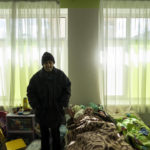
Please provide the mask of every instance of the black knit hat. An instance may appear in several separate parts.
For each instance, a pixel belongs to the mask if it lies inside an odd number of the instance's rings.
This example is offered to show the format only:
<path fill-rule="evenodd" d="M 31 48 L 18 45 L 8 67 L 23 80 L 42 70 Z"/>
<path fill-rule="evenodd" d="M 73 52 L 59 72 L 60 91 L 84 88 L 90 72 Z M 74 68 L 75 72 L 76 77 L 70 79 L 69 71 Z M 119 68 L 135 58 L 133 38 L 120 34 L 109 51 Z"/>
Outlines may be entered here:
<path fill-rule="evenodd" d="M 41 60 L 42 64 L 42 65 L 49 60 L 54 62 L 52 63 L 56 63 L 55 62 L 54 58 L 52 54 L 48 52 L 45 52 L 42 57 L 42 62 Z"/>

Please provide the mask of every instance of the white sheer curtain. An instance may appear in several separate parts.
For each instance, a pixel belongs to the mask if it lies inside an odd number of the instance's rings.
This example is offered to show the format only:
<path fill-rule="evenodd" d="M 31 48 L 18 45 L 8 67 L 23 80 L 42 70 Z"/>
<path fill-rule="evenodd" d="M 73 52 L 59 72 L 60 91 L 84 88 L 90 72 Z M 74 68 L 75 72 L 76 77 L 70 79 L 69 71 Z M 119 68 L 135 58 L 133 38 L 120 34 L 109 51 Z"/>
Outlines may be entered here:
<path fill-rule="evenodd" d="M 140 113 L 150 112 L 150 1 L 136 0 L 100 0 L 99 23 L 99 36 L 100 58 L 100 92 L 101 100 L 107 110 L 112 113 L 124 113 L 133 110 Z"/>
<path fill-rule="evenodd" d="M 9 2 L 0 2 L 0 105 L 6 106 L 17 106 L 22 104 L 22 100 L 26 95 L 26 89 L 30 79 L 33 74 L 41 68 L 41 57 L 44 52 L 47 51 L 51 52 L 54 55 L 56 62 L 55 66 L 63 70 L 67 73 L 67 39 L 66 33 L 64 30 L 66 22 L 65 18 L 60 18 L 60 10 L 59 6 L 56 2 L 48 1 L 32 1 L 34 2 L 26 1 L 15 1 Z M 60 26 L 61 23 L 64 26 Z"/>

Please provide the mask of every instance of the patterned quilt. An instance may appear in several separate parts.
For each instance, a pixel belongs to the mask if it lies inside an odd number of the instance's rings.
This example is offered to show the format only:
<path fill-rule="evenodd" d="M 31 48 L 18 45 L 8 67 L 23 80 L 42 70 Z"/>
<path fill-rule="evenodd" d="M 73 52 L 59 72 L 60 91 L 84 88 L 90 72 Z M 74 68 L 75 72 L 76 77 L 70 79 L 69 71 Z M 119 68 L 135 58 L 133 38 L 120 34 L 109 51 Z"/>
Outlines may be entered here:
<path fill-rule="evenodd" d="M 119 134 L 113 121 L 105 112 L 101 110 L 96 112 L 91 108 L 85 108 L 85 109 L 84 113 L 82 113 L 76 118 L 72 118 L 68 121 L 68 125 L 67 142 L 66 150 L 133 150 L 133 148 L 126 142 L 125 141 L 124 137 Z"/>
<path fill-rule="evenodd" d="M 123 134 L 127 142 L 131 144 L 132 146 L 138 150 L 150 150 L 150 128 L 147 126 L 146 125 L 142 120 L 133 114 L 129 114 L 129 113 L 124 117 L 123 117 L 116 119 L 117 123 L 117 128 L 119 132 Z"/>

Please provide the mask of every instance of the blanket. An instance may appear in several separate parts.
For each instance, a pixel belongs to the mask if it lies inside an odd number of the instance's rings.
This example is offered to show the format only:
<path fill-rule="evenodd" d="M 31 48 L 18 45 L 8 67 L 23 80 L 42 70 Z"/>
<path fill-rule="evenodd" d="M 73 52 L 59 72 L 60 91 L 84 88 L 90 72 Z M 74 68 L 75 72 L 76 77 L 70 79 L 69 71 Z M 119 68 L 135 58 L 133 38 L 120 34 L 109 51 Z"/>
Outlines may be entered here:
<path fill-rule="evenodd" d="M 124 137 L 119 134 L 116 128 L 116 126 L 112 119 L 102 110 L 98 111 L 95 112 L 93 109 L 88 107 L 87 109 L 86 107 L 84 113 L 82 113 L 76 118 L 71 118 L 73 119 L 68 121 L 67 129 L 68 127 L 67 139 L 67 143 L 66 150 L 107 150 L 105 149 L 112 150 L 133 150 L 133 148 L 125 141 Z"/>
<path fill-rule="evenodd" d="M 132 114 L 127 113 L 125 117 L 123 117 L 116 119 L 117 123 L 117 128 L 119 132 L 123 134 L 127 142 L 129 143 L 135 148 L 139 150 L 150 150 L 150 129 L 141 119 L 136 116 Z"/>

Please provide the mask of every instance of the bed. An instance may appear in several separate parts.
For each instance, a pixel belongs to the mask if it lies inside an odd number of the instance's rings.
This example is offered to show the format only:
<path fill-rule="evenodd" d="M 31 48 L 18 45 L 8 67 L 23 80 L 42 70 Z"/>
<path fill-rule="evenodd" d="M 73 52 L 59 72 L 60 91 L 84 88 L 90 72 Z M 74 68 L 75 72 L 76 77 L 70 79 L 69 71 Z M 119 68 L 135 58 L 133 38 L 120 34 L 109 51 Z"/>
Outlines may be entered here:
<path fill-rule="evenodd" d="M 118 117 L 111 116 L 104 111 L 102 106 L 101 105 L 92 104 L 88 105 L 89 106 L 79 105 L 70 106 L 69 111 L 70 117 L 67 122 L 68 134 L 67 132 L 66 139 L 66 150 L 122 150 L 134 150 L 132 149 L 141 150 L 150 150 L 150 138 L 149 140 L 150 134 L 150 129 L 146 126 L 142 120 L 135 115 L 131 114 L 124 114 L 124 116 Z"/>

